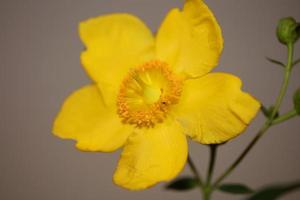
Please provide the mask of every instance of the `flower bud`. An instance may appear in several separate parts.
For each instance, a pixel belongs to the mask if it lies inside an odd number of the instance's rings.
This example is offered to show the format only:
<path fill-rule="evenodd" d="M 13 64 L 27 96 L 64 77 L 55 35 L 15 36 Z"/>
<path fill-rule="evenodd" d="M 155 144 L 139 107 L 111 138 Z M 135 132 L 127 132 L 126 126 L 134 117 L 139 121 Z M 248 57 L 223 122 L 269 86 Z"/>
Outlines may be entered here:
<path fill-rule="evenodd" d="M 293 101 L 294 99 L 294 106 L 296 111 L 300 116 L 300 88 L 295 92 L 294 96 Z"/>
<path fill-rule="evenodd" d="M 280 19 L 277 28 L 277 37 L 279 41 L 283 44 L 290 44 L 295 43 L 300 36 L 300 24 L 296 22 L 294 18 L 290 17 L 286 17 L 288 18 L 284 18 Z"/>

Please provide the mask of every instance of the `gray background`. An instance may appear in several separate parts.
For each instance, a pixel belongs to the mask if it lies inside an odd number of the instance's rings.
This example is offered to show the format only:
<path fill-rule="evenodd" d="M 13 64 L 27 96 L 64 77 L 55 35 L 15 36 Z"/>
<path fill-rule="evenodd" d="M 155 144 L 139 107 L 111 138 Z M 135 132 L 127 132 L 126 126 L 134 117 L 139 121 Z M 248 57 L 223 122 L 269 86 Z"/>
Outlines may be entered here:
<path fill-rule="evenodd" d="M 76 150 L 72 141 L 63 141 L 51 135 L 51 127 L 53 119 L 65 97 L 72 91 L 90 82 L 80 65 L 79 55 L 83 47 L 78 37 L 77 26 L 79 21 L 90 17 L 118 11 L 133 13 L 141 18 L 155 31 L 166 13 L 172 7 L 181 6 L 182 2 L 178 0 L 58 0 L 47 1 L 43 0 L 0 0 L 0 131 L 0 200 L 33 200 L 37 199 L 50 200 L 92 200 L 109 199 L 113 200 L 124 199 L 138 200 L 155 199 L 173 200 L 186 199 L 200 199 L 199 190 L 183 193 L 164 191 L 161 184 L 146 191 L 130 192 L 114 186 L 111 179 L 120 151 L 111 154 L 99 153 L 83 153 Z M 215 13 L 222 28 L 225 40 L 224 52 L 219 67 L 214 71 L 224 71 L 233 73 L 241 77 L 244 82 L 244 89 L 250 92 L 266 104 L 271 104 L 277 93 L 283 69 L 267 62 L 264 57 L 268 56 L 286 60 L 285 48 L 277 42 L 274 31 L 278 18 L 291 15 L 300 20 L 300 0 L 254 0 L 250 1 L 234 0 L 219 1 L 215 0 L 207 0 L 207 3 Z M 300 137 L 299 128 L 299 118 L 272 128 L 240 166 L 227 180 L 231 182 L 244 182 L 255 188 L 270 183 L 300 179 L 299 141 Z M 217 162 L 216 175 L 220 173 L 232 161 L 251 139 L 264 120 L 260 114 L 246 133 L 219 149 L 219 158 Z M 192 143 L 189 150 L 202 171 L 206 170 L 208 149 L 204 146 Z M 292 105 L 290 100 L 293 92 L 300 84 L 300 65 L 294 71 L 288 94 L 282 110 L 287 111 Z M 224 200 L 241 199 L 241 195 L 235 197 L 218 193 L 213 197 Z M 286 196 L 285 200 L 300 200 L 300 192 Z M 296 57 L 300 56 L 300 42 L 296 49 Z M 187 166 L 182 174 L 191 174 Z"/>

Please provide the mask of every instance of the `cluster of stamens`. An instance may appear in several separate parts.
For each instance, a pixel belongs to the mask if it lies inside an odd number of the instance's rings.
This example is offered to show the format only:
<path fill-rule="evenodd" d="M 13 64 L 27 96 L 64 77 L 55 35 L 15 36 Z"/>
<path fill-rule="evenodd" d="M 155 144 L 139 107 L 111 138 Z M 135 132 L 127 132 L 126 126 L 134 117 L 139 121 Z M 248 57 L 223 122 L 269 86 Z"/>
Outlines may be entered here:
<path fill-rule="evenodd" d="M 137 127 L 141 128 L 145 127 L 147 128 L 154 127 L 156 123 L 161 123 L 166 117 L 172 105 L 177 104 L 180 97 L 182 89 L 182 79 L 178 77 L 171 71 L 166 63 L 154 60 L 145 63 L 142 65 L 130 71 L 123 81 L 121 85 L 117 100 L 117 111 L 123 123 L 135 125 Z M 145 96 L 150 93 L 149 97 Z M 150 92 L 153 90 L 153 94 Z"/>

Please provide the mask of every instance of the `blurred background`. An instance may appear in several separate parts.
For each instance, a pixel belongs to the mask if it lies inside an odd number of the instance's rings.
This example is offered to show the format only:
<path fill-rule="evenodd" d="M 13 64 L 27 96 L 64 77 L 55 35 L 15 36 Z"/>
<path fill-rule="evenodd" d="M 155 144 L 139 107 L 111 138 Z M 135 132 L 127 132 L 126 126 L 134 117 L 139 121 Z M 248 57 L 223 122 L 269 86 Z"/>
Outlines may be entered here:
<path fill-rule="evenodd" d="M 87 18 L 114 12 L 128 12 L 138 16 L 155 32 L 169 9 L 182 6 L 183 1 L 175 0 L 83 0 L 54 0 L 50 1 L 40 0 L 0 0 L 0 150 L 0 200 L 32 200 L 36 199 L 51 200 L 94 200 L 107 199 L 111 200 L 126 199 L 136 200 L 159 199 L 163 200 L 200 199 L 200 194 L 197 189 L 182 193 L 163 190 L 164 183 L 145 191 L 129 192 L 113 185 L 112 177 L 120 152 L 110 153 L 84 153 L 76 150 L 72 141 L 60 140 L 52 135 L 51 128 L 53 120 L 66 96 L 76 89 L 90 82 L 80 65 L 79 56 L 83 48 L 78 36 L 78 22 Z M 271 104 L 277 95 L 282 78 L 283 69 L 266 61 L 265 56 L 286 61 L 286 48 L 276 40 L 275 29 L 277 22 L 281 17 L 292 16 L 300 21 L 300 0 L 254 0 L 250 1 L 230 0 L 223 1 L 207 0 L 207 3 L 214 12 L 222 28 L 225 42 L 225 46 L 219 67 L 214 70 L 234 73 L 243 79 L 245 90 L 251 93 L 267 105 Z M 226 182 L 243 182 L 256 189 L 266 184 L 296 180 L 300 178 L 300 132 L 300 118 L 295 118 L 285 123 L 271 128 L 258 144 Z M 220 148 L 215 175 L 219 175 L 237 156 L 253 137 L 263 121 L 264 117 L 260 114 L 244 134 Z M 204 175 L 208 161 L 208 147 L 191 142 L 190 153 Z M 292 94 L 300 85 L 300 66 L 297 66 L 293 74 L 287 97 L 284 102 L 282 112 L 288 111 L 292 106 Z M 232 200 L 242 199 L 242 197 L 216 193 L 213 199 Z M 285 197 L 286 200 L 300 200 L 300 192 L 296 192 Z M 296 46 L 296 58 L 300 57 L 300 41 Z M 187 165 L 181 175 L 191 174 Z"/>

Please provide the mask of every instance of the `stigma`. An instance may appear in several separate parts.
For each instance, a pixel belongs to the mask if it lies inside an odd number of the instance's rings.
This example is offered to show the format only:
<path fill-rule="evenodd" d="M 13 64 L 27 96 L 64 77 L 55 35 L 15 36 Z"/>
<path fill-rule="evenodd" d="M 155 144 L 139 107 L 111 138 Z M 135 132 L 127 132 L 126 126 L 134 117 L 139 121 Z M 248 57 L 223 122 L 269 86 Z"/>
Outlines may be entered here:
<path fill-rule="evenodd" d="M 181 95 L 183 83 L 183 79 L 173 73 L 167 63 L 156 60 L 152 60 L 130 70 L 126 77 L 122 81 L 117 99 L 117 112 L 123 123 L 133 125 L 139 128 L 149 128 L 153 127 L 158 123 L 162 123 L 168 114 L 173 105 L 177 104 Z"/>

